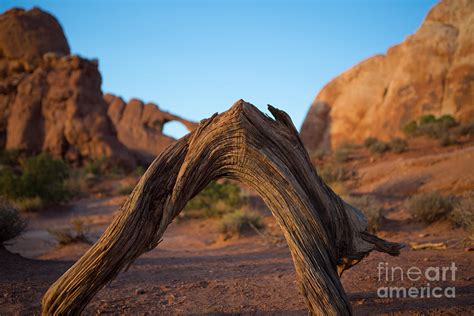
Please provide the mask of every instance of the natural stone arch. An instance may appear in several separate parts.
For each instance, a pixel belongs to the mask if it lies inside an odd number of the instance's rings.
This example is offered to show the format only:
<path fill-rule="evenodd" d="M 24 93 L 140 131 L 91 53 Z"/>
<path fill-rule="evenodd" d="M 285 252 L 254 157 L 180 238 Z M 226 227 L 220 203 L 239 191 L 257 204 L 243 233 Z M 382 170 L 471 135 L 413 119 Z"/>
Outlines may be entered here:
<path fill-rule="evenodd" d="M 318 176 L 291 120 L 285 112 L 269 106 L 275 120 L 265 115 L 249 103 L 239 100 L 227 111 L 202 121 L 199 127 L 167 148 L 150 166 L 122 207 L 119 213 L 98 241 L 61 277 L 51 286 L 42 299 L 42 314 L 75 314 L 81 312 L 97 292 L 108 282 L 143 253 L 152 249 L 159 243 L 166 228 L 184 207 L 188 201 L 203 189 L 212 180 L 225 177 L 245 183 L 257 191 L 271 210 L 281 227 L 290 249 L 301 291 L 312 314 L 344 315 L 351 314 L 351 306 L 339 279 L 343 271 L 357 263 L 373 249 L 398 256 L 401 245 L 385 241 L 367 233 L 367 222 L 362 213 L 339 198 Z"/>
<path fill-rule="evenodd" d="M 184 136 L 191 131 L 188 126 L 185 125 L 182 121 L 174 120 L 168 120 L 170 121 L 165 121 L 163 124 L 162 131 L 163 135 L 174 138 L 180 138 Z"/>

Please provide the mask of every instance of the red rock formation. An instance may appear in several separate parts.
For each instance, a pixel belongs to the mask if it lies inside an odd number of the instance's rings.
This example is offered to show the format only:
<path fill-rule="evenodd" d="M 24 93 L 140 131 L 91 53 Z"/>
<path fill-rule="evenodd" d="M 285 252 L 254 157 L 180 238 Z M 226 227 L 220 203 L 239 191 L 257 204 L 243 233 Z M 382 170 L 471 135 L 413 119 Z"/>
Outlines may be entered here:
<path fill-rule="evenodd" d="M 302 126 L 301 137 L 309 150 L 333 148 L 344 141 L 360 142 L 371 135 L 385 140 L 401 134 L 400 128 L 408 122 L 424 114 L 450 114 L 460 121 L 470 121 L 474 119 L 474 0 L 445 0 L 432 9 L 417 32 L 407 38 L 405 42 L 390 48 L 386 54 L 373 57 L 366 60 L 332 80 L 320 92 L 314 101 Z"/>
<path fill-rule="evenodd" d="M 167 121 L 174 120 L 180 121 L 190 129 L 194 128 L 194 124 L 160 110 L 153 104 L 143 105 L 142 101 L 132 100 L 126 105 L 121 99 L 111 95 L 103 96 L 101 89 L 101 76 L 98 70 L 97 61 L 89 60 L 69 54 L 69 48 L 61 27 L 55 18 L 36 8 L 31 10 L 12 9 L 0 16 L 0 98 L 0 148 L 24 150 L 33 153 L 47 151 L 56 156 L 79 162 L 84 159 L 98 159 L 105 157 L 127 166 L 134 166 L 137 160 L 148 162 L 161 152 L 164 147 L 172 143 L 175 139 L 162 135 L 162 127 Z"/>
<path fill-rule="evenodd" d="M 67 55 L 70 53 L 69 46 L 65 37 L 61 26 L 54 17 L 38 8 L 26 11 L 22 9 L 18 9 L 14 8 L 5 12 L 4 14 L 0 15 L 0 57 L 9 59 L 22 60 L 31 62 L 36 61 L 40 61 L 45 53 L 52 52 L 61 55 Z"/>
<path fill-rule="evenodd" d="M 177 121 L 183 124 L 191 131 L 198 125 L 185 120 L 179 117 L 166 112 L 161 111 L 156 104 L 150 103 L 145 104 L 141 101 L 137 99 L 132 99 L 126 105 L 122 98 L 107 93 L 104 98 L 108 106 L 108 115 L 116 129 L 119 141 L 138 155 L 139 158 L 145 162 L 149 162 L 160 153 L 166 147 L 176 140 L 163 134 L 163 126 L 168 122 L 173 121 Z"/>

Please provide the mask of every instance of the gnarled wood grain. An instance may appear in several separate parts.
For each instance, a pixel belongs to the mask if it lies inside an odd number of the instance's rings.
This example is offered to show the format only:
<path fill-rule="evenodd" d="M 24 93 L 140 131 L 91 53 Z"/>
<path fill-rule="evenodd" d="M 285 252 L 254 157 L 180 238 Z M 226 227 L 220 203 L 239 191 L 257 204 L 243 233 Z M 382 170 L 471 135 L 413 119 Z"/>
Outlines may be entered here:
<path fill-rule="evenodd" d="M 346 203 L 331 190 L 317 174 L 300 139 L 297 131 L 286 113 L 270 106 L 268 107 L 276 120 L 271 119 L 249 103 L 239 100 L 226 112 L 203 121 L 198 128 L 169 147 L 152 163 L 122 207 L 119 213 L 98 241 L 60 278 L 49 289 L 42 299 L 42 314 L 73 314 L 81 312 L 99 290 L 139 256 L 157 245 L 167 227 L 191 198 L 201 191 L 213 179 L 228 178 L 242 182 L 254 188 L 261 196 L 276 218 L 283 231 L 293 258 L 300 287 L 311 314 L 347 315 L 351 313 L 351 306 L 339 279 L 341 273 L 358 262 L 373 249 L 395 255 L 399 253 L 400 245 L 387 242 L 367 233 L 367 221 L 360 211 Z"/>

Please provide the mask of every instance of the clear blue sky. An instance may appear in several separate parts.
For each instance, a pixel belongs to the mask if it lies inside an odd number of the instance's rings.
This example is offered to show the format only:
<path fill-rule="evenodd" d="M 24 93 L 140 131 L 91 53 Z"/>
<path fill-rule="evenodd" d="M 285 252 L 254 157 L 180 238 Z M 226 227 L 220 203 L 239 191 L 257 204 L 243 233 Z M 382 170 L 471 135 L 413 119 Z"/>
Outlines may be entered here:
<path fill-rule="evenodd" d="M 265 110 L 268 103 L 287 111 L 299 129 L 315 95 L 328 81 L 355 64 L 373 55 L 385 52 L 387 48 L 404 40 L 406 36 L 416 31 L 429 10 L 437 1 L 429 0 L 297 1 L 83 1 L 1 0 L 0 7 L 2 11 L 13 6 L 28 8 L 39 6 L 56 16 L 62 25 L 73 53 L 89 58 L 98 58 L 103 80 L 102 89 L 128 99 L 134 97 L 157 103 L 163 109 L 196 121 L 227 109 L 235 101 L 241 98 Z M 179 137 L 180 130 L 176 128 L 169 132 Z"/>

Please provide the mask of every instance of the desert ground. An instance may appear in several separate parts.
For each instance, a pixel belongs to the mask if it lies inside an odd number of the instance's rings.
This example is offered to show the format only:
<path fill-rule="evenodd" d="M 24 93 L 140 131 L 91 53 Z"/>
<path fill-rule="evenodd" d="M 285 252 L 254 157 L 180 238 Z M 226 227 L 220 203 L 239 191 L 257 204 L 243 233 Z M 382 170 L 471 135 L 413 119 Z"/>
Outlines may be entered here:
<path fill-rule="evenodd" d="M 435 314 L 468 315 L 474 313 L 474 252 L 470 251 L 472 246 L 472 235 L 443 221 L 429 225 L 413 220 L 404 201 L 417 191 L 462 192 L 474 182 L 472 139 L 455 146 L 441 147 L 431 140 L 410 141 L 409 150 L 401 154 L 389 153 L 374 155 L 360 148 L 353 151 L 344 166 L 356 171 L 357 176 L 344 182 L 344 191 L 339 194 L 372 195 L 383 205 L 382 221 L 378 233 L 381 238 L 406 244 L 398 258 L 374 252 L 360 263 L 343 274 L 342 281 L 356 315 L 377 314 L 403 315 L 410 314 Z M 247 188 L 243 188 L 251 208 L 258 211 L 264 218 L 265 228 L 225 239 L 218 229 L 218 219 L 191 219 L 172 223 L 158 247 L 140 257 L 97 295 L 85 310 L 85 314 L 241 314 L 302 315 L 308 313 L 304 301 L 298 290 L 291 256 L 284 239 L 271 213 L 256 194 Z M 86 194 L 67 203 L 38 213 L 26 213 L 28 226 L 25 232 L 0 250 L 0 314 L 39 314 L 42 296 L 48 287 L 90 247 L 89 243 L 79 242 L 62 245 L 47 231 L 51 228 L 70 227 L 72 219 L 79 219 L 89 227 L 88 238 L 93 242 L 101 235 L 127 196 L 115 193 L 118 186 L 137 183 L 138 176 L 124 176 L 97 180 Z M 428 281 L 424 278 L 414 282 L 398 272 L 386 279 L 377 268 L 382 264 L 407 270 L 411 267 L 417 267 L 423 271 L 431 267 L 448 267 L 454 262 L 457 268 L 455 277 L 429 283 L 431 287 L 455 287 L 455 298 L 415 298 L 379 297 L 377 290 L 382 287 L 424 287 Z M 411 250 L 413 243 L 443 243 L 441 249 Z M 326 157 L 314 163 L 322 169 L 334 157 Z"/>

